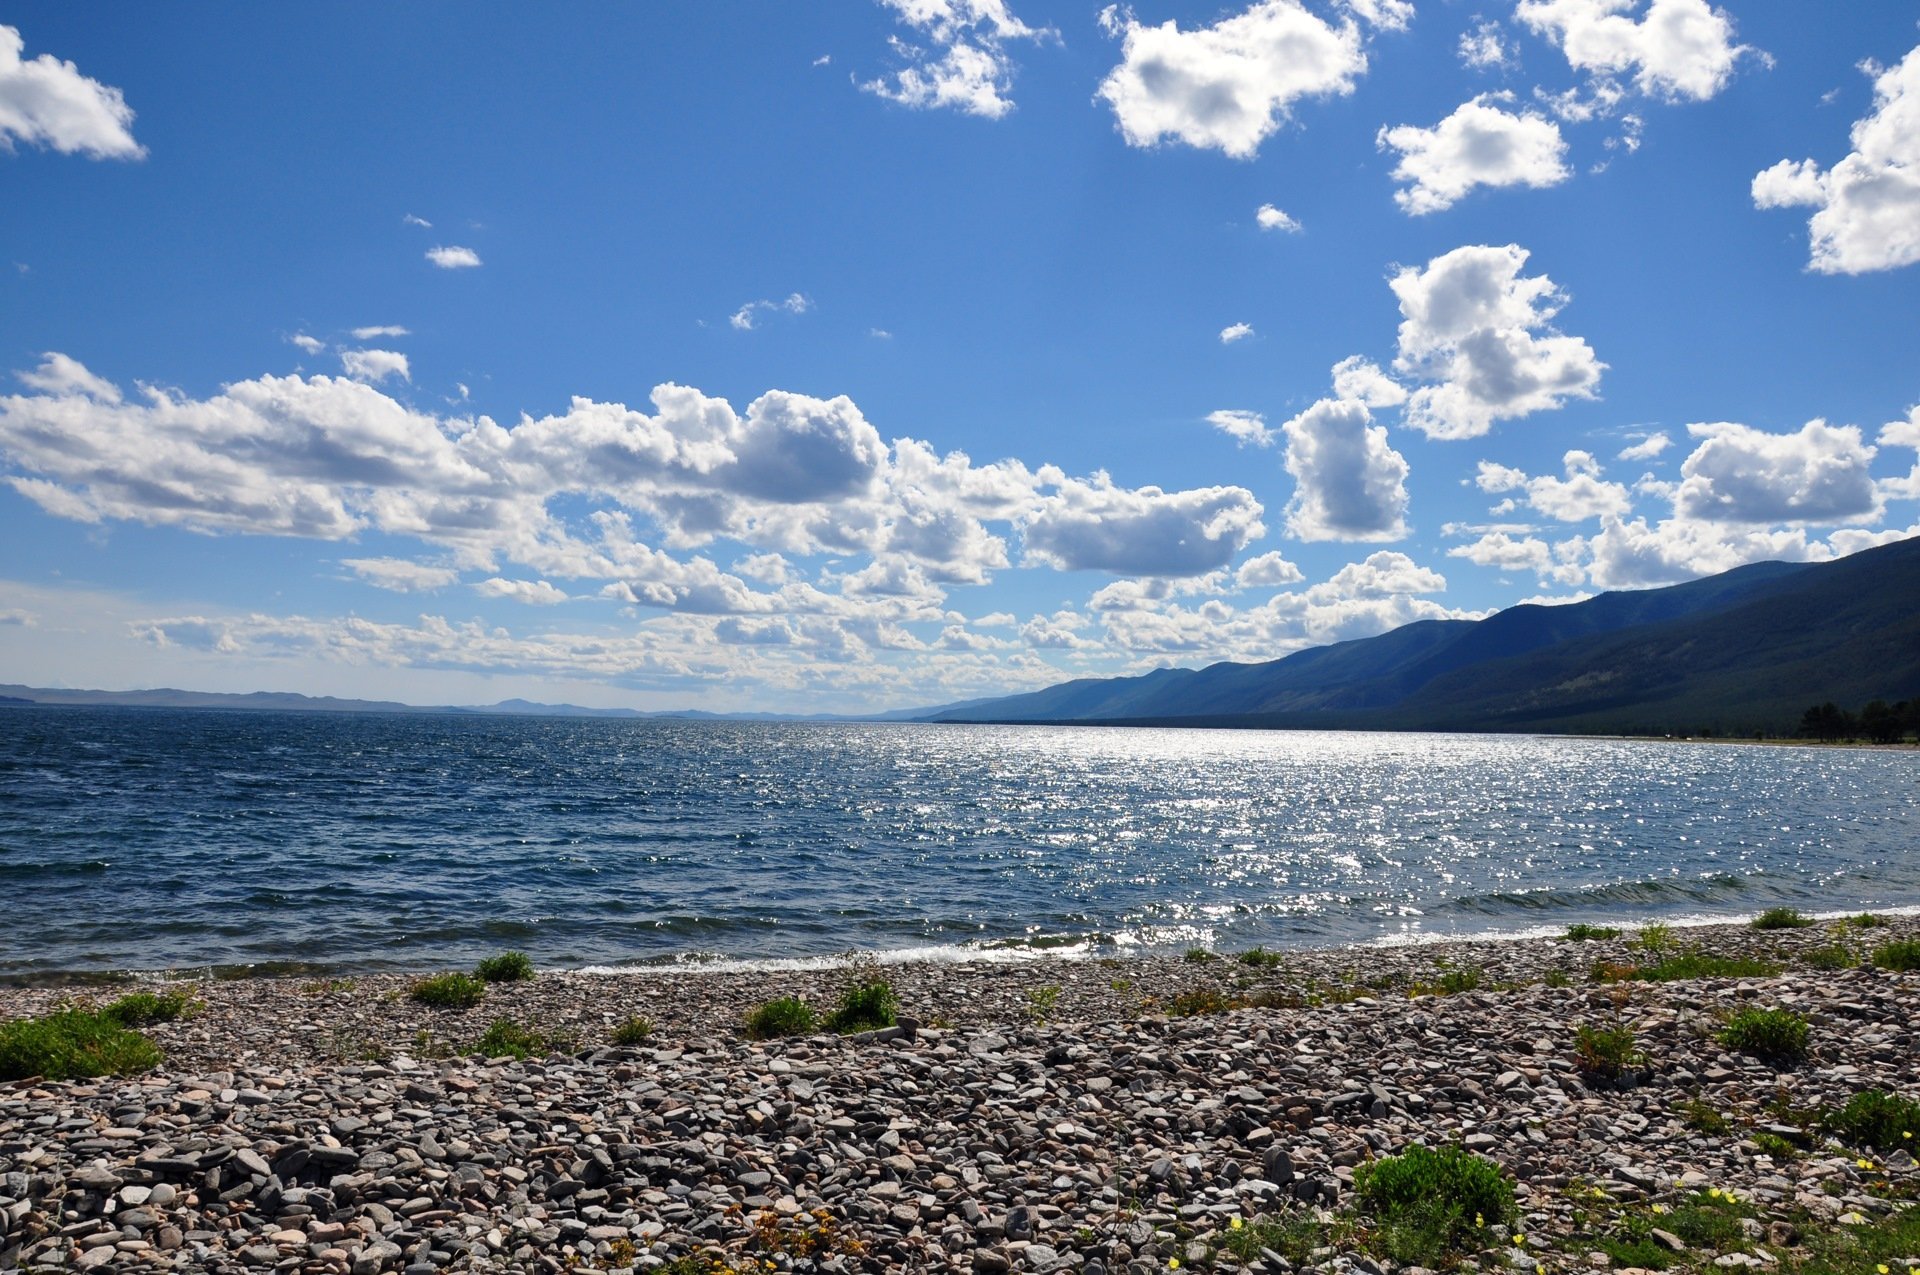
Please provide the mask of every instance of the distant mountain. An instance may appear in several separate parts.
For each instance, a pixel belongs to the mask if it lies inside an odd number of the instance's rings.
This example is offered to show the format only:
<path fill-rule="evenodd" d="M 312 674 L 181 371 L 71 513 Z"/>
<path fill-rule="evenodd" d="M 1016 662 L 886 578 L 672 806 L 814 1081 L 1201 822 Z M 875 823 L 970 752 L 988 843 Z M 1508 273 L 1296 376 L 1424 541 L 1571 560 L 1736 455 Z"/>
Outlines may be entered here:
<path fill-rule="evenodd" d="M 1762 563 L 1673 587 L 1604 595 L 1565 607 L 1517 606 L 1478 621 L 1423 621 L 1374 637 L 1302 651 L 1271 662 L 1162 670 L 1139 677 L 1077 680 L 1034 692 L 930 715 L 929 721 L 1138 722 L 1291 727 L 1661 733 L 1791 731 L 1808 704 L 1920 697 L 1920 538 L 1817 564 Z"/>

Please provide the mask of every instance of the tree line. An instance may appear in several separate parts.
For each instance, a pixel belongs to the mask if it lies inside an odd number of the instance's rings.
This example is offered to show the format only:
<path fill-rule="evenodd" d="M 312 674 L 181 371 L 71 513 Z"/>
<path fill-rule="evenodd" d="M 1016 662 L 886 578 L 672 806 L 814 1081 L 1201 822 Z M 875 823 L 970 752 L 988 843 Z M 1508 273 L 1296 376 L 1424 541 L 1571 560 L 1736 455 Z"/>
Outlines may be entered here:
<path fill-rule="evenodd" d="M 1831 701 L 1806 709 L 1796 734 L 1800 736 L 1830 742 L 1865 739 L 1878 744 L 1900 743 L 1909 733 L 1920 733 L 1920 701 L 1903 700 L 1891 705 L 1875 698 L 1856 714 L 1838 707 Z"/>

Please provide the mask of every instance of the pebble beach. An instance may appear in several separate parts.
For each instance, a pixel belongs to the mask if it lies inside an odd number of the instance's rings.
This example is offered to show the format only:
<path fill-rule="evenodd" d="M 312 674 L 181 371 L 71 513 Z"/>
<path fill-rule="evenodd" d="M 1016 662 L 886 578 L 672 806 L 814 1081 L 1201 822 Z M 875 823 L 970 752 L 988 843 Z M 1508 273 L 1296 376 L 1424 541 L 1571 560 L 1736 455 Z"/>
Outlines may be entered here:
<path fill-rule="evenodd" d="M 1413 1145 L 1459 1146 L 1498 1163 L 1515 1187 L 1515 1225 L 1455 1256 L 1462 1270 L 1629 1270 L 1595 1238 L 1637 1217 L 1673 1269 L 1780 1268 L 1816 1228 L 1869 1224 L 1899 1206 L 1917 1184 L 1911 1151 L 1864 1152 L 1826 1137 L 1816 1116 L 1868 1088 L 1920 1098 L 1919 975 L 1871 967 L 1873 946 L 1920 934 L 1915 917 L 1892 917 L 1879 929 L 1708 926 L 1671 931 L 1668 948 L 1772 960 L 1780 972 L 1739 978 L 1603 981 L 1654 958 L 1631 929 L 1598 942 L 1548 938 L 1292 951 L 1256 961 L 1229 954 L 731 971 L 541 972 L 526 982 L 494 984 L 471 1009 L 434 1009 L 410 999 L 411 977 L 192 979 L 193 1012 L 147 1029 L 166 1061 L 146 1075 L 0 1086 L 0 1268 L 290 1272 L 879 1270 L 1140 1272 L 1191 1269 L 1420 1271 L 1382 1254 L 1354 1206 L 1354 1170 Z M 878 975 L 899 995 L 900 1022 L 885 1030 L 758 1041 L 742 1030 L 752 1006 L 785 995 L 830 1008 L 850 979 Z M 1729 1013 L 1751 1007 L 1790 1009 L 1810 1023 L 1808 1056 L 1794 1065 L 1730 1050 L 1717 1036 Z M 1578 1066 L 1574 1035 L 1583 1026 L 1629 1029 L 1642 1059 L 1616 1080 Z M 1701 1197 L 1737 1202 L 1737 1233 L 1706 1248 L 1656 1224 Z M 0 1020 L 121 994 L 117 987 L 0 987 Z M 470 1051 L 489 1024 L 504 1018 L 553 1042 L 546 1056 L 485 1058 Z M 615 1028 L 639 1017 L 652 1028 L 638 1043 L 611 1044 Z M 1282 1226 L 1317 1237 L 1306 1246 L 1279 1244 Z"/>

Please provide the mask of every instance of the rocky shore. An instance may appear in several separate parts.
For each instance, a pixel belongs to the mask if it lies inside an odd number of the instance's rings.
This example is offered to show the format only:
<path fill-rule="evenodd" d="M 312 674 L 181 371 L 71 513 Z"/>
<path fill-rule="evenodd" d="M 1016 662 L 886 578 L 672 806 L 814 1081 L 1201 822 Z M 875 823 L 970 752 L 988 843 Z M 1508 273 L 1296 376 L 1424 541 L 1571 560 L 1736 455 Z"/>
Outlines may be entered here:
<path fill-rule="evenodd" d="M 1233 955 L 736 973 L 539 974 L 459 1011 L 416 1004 L 403 977 L 199 981 L 197 1012 L 148 1029 L 167 1061 L 144 1076 L 0 1085 L 0 1268 L 300 1272 L 898 1270 L 1137 1272 L 1195 1269 L 1418 1271 L 1384 1254 L 1378 1225 L 1355 1207 L 1354 1170 L 1413 1145 L 1462 1146 L 1503 1166 L 1518 1196 L 1515 1221 L 1446 1258 L 1474 1270 L 1801 1268 L 1823 1234 L 1900 1219 L 1920 1182 L 1909 1150 L 1874 1151 L 1833 1141 L 1820 1118 L 1867 1088 L 1920 1099 L 1920 977 L 1847 959 L 1920 932 L 1912 917 L 1878 929 L 1760 931 L 1733 925 L 1676 931 L 1655 951 L 1633 935 L 1291 952 L 1274 961 Z M 750 1007 L 789 994 L 830 1007 L 850 978 L 879 973 L 900 996 L 902 1024 L 885 1031 L 754 1042 L 740 1028 Z M 1809 1021 L 1809 1054 L 1797 1065 L 1763 1060 L 1720 1043 L 1722 1022 L 1741 1007 L 1784 1008 Z M 1777 962 L 1780 971 L 1737 977 L 1609 981 L 1684 949 Z M 1640 1057 L 1615 1081 L 1580 1067 L 1574 1041 L 1581 1026 L 1628 1030 Z M 473 1043 L 500 1018 L 559 1042 L 555 1053 L 526 1059 L 471 1057 Z M 122 991 L 0 987 L 0 1020 Z M 1723 1234 L 1682 1236 L 1662 1223 L 1691 1209 L 1724 1221 Z M 611 1045 L 612 1030 L 638 1016 L 653 1026 L 639 1044 Z"/>

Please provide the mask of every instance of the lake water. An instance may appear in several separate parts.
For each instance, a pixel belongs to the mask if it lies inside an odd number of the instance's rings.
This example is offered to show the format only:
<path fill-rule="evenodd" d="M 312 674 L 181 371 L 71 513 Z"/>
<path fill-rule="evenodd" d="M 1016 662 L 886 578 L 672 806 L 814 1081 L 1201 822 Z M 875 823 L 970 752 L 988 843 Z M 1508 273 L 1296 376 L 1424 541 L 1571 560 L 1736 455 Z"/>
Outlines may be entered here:
<path fill-rule="evenodd" d="M 345 971 L 458 965 L 512 947 L 547 967 L 828 957 L 853 949 L 1018 959 L 1037 951 L 1106 952 L 1203 944 L 1225 949 L 1557 929 L 1576 920 L 1730 917 L 1784 902 L 1809 911 L 1920 906 L 1920 756 L 1903 752 L 1492 736 L 1031 727 L 783 724 L 51 708 L 0 708 L 0 974 L 278 963 Z"/>

